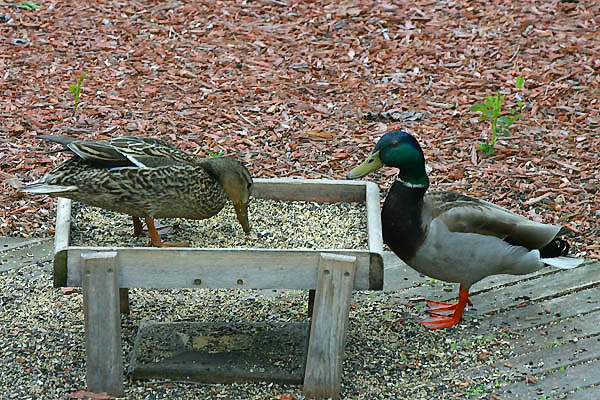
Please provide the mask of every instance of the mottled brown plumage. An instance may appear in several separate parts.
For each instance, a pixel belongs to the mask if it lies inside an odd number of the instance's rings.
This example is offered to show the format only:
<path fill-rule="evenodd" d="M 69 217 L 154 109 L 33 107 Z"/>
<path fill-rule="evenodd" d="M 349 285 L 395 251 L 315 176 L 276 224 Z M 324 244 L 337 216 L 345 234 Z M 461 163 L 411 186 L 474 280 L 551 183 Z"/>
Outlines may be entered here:
<path fill-rule="evenodd" d="M 246 168 L 238 161 L 229 157 L 198 159 L 170 144 L 159 139 L 139 137 L 116 138 L 104 141 L 88 141 L 63 137 L 43 136 L 42 139 L 56 142 L 65 146 L 61 151 L 71 152 L 75 156 L 52 170 L 39 180 L 22 188 L 23 192 L 40 193 L 69 198 L 90 205 L 127 214 L 137 218 L 176 218 L 203 219 L 212 217 L 223 208 L 228 198 L 232 200 L 239 221 L 245 232 L 249 231 L 247 211 L 252 179 Z"/>

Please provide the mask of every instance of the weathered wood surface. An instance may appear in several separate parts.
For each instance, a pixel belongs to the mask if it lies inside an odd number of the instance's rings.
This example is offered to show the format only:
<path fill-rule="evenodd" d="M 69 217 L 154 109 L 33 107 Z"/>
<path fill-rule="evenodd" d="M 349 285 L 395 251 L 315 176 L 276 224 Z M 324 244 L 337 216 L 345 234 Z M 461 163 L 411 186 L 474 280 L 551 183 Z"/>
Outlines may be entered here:
<path fill-rule="evenodd" d="M 54 272 L 54 287 L 81 285 L 79 256 L 82 252 L 103 251 L 119 251 L 120 274 L 119 280 L 124 287 L 187 288 L 279 288 L 300 289 L 313 288 L 317 285 L 313 278 L 317 271 L 309 271 L 309 284 L 305 279 L 293 287 L 281 286 L 272 274 L 269 280 L 266 274 L 257 273 L 252 268 L 275 267 L 270 273 L 286 272 L 297 269 L 298 264 L 309 265 L 316 270 L 318 254 L 323 250 L 298 250 L 268 249 L 274 252 L 251 249 L 184 249 L 118 248 L 68 247 L 71 203 L 68 199 L 60 198 L 58 206 Z M 264 198 L 326 202 L 366 201 L 369 252 L 339 249 L 324 249 L 328 252 L 341 253 L 357 257 L 359 266 L 355 289 L 366 289 L 377 290 L 383 288 L 383 271 L 381 229 L 379 206 L 379 191 L 375 183 L 363 181 L 283 179 L 256 179 L 253 191 L 254 196 Z M 233 270 L 224 274 L 232 279 L 225 286 L 214 278 L 224 276 L 219 272 L 205 274 L 208 265 L 221 267 L 225 271 Z M 132 271 L 133 260 L 139 265 L 153 265 L 150 269 Z M 177 279 L 173 272 L 184 273 L 180 276 L 196 275 L 190 284 L 190 279 Z M 163 280 L 163 271 L 173 278 L 160 284 L 154 284 Z M 189 270 L 191 264 L 201 270 Z M 135 274 L 144 277 L 141 284 Z M 293 282 L 297 281 L 286 278 L 281 282 Z"/>
<path fill-rule="evenodd" d="M 69 245 L 70 233 L 71 213 L 71 209 L 72 201 L 69 199 L 59 197 L 57 201 L 57 213 L 55 235 L 55 253 L 61 249 Z"/>
<path fill-rule="evenodd" d="M 298 385 L 302 385 L 304 374 L 304 357 L 306 350 L 306 340 L 307 322 L 285 322 L 281 321 L 259 322 L 250 321 L 158 322 L 142 320 L 138 330 L 129 365 L 129 375 L 135 379 L 147 379 L 151 378 L 219 384 L 266 381 Z M 220 344 L 219 350 L 215 352 L 214 341 L 217 337 Z"/>
<path fill-rule="evenodd" d="M 10 244 L 0 247 L 0 272 L 8 271 L 13 269 L 17 269 L 27 265 L 35 264 L 37 262 L 50 259 L 53 255 L 54 244 L 52 240 L 48 238 L 38 238 L 36 239 L 25 239 L 19 243 Z"/>
<path fill-rule="evenodd" d="M 369 250 L 378 253 L 383 253 L 383 245 L 381 221 L 380 200 L 379 189 L 377 185 L 371 182 L 366 182 L 366 202 L 367 224 Z"/>
<path fill-rule="evenodd" d="M 546 375 L 535 384 L 529 384 L 525 382 L 520 382 L 506 386 L 496 392 L 503 400 L 520 399 L 536 399 L 553 398 L 557 395 L 579 390 L 585 393 L 585 388 L 594 385 L 600 385 L 600 374 L 599 363 L 595 361 L 594 365 L 590 364 L 583 364 L 557 371 Z M 589 400 L 598 399 L 597 397 L 582 397 Z M 567 399 L 571 399 L 570 395 Z"/>
<path fill-rule="evenodd" d="M 70 241 L 71 206 L 73 202 L 69 199 L 63 198 L 58 198 L 57 203 L 57 211 L 54 248 L 54 268 L 53 279 L 54 287 L 60 287 L 66 280 L 66 269 L 65 269 L 67 253 L 60 250 L 65 248 L 69 245 Z"/>
<path fill-rule="evenodd" d="M 293 201 L 336 202 L 352 202 L 365 201 L 366 191 L 366 187 L 369 182 L 363 181 L 302 179 L 282 178 L 273 178 L 267 179 L 255 178 L 252 191 L 252 195 L 257 198 L 271 199 Z"/>
<path fill-rule="evenodd" d="M 595 400 L 600 399 L 600 385 L 592 387 L 587 387 L 578 389 L 568 395 L 568 400 Z"/>
<path fill-rule="evenodd" d="M 356 267 L 356 258 L 332 254 L 321 254 L 320 259 L 318 285 L 316 289 L 308 348 L 303 390 L 307 398 L 330 398 L 339 399 L 345 338 L 352 293 L 353 283 Z"/>
<path fill-rule="evenodd" d="M 81 254 L 83 278 L 83 308 L 84 312 L 87 364 L 87 383 L 89 391 L 99 393 L 104 392 L 119 396 L 123 396 L 123 363 L 121 343 L 121 332 L 119 306 L 119 292 L 117 254 L 113 252 L 97 252 Z"/>
<path fill-rule="evenodd" d="M 465 380 L 516 375 L 517 379 L 495 391 L 496 396 L 502 400 L 515 399 L 542 399 L 546 398 L 589 399 L 599 398 L 600 384 L 600 263 L 589 263 L 573 270 L 561 270 L 547 268 L 525 276 L 502 275 L 489 277 L 473 286 L 471 297 L 474 305 L 465 314 L 465 320 L 478 319 L 478 325 L 461 333 L 466 337 L 485 335 L 494 329 L 505 328 L 519 336 L 507 339 L 515 356 L 502 360 L 496 360 L 493 366 L 478 367 L 465 371 L 461 375 Z M 407 299 L 428 299 L 451 300 L 456 298 L 457 285 L 431 281 L 412 270 L 387 252 L 384 256 L 386 267 L 386 289 L 395 301 L 406 303 Z M 525 383 L 523 376 L 532 376 L 538 383 Z"/>
<path fill-rule="evenodd" d="M 118 253 L 119 271 L 119 283 L 121 287 L 134 288 L 226 288 L 253 289 L 316 289 L 320 252 L 309 250 L 242 249 L 136 248 L 70 247 L 62 252 L 68 252 L 67 273 L 63 286 L 81 286 L 81 254 L 97 251 L 113 251 Z M 383 285 L 383 273 L 377 274 L 371 270 L 383 271 L 382 262 L 379 254 L 362 251 L 323 250 L 328 252 L 356 257 L 357 269 L 354 289 L 360 290 L 373 289 L 381 289 Z"/>

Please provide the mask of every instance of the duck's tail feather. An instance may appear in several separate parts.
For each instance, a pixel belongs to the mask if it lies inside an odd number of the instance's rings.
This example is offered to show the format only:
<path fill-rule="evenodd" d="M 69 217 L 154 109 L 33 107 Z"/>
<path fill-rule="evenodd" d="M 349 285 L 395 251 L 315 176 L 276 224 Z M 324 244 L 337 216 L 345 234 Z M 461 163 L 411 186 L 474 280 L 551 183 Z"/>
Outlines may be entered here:
<path fill-rule="evenodd" d="M 545 264 L 556 268 L 563 269 L 572 269 L 578 267 L 586 261 L 584 259 L 564 256 L 559 257 L 547 258 L 542 258 L 541 261 Z"/>
<path fill-rule="evenodd" d="M 51 185 L 40 183 L 33 183 L 25 186 L 18 191 L 26 193 L 43 194 L 50 194 L 67 192 L 76 190 L 79 188 L 76 186 L 71 186 Z"/>
<path fill-rule="evenodd" d="M 556 237 L 549 243 L 545 246 L 539 249 L 541 258 L 553 258 L 561 256 L 565 256 L 568 254 L 570 247 L 569 243 L 565 240 L 561 238 Z"/>
<path fill-rule="evenodd" d="M 36 138 L 40 139 L 53 142 L 58 143 L 66 147 L 71 143 L 74 141 L 78 140 L 78 139 L 70 137 L 64 136 L 44 135 L 40 135 Z"/>

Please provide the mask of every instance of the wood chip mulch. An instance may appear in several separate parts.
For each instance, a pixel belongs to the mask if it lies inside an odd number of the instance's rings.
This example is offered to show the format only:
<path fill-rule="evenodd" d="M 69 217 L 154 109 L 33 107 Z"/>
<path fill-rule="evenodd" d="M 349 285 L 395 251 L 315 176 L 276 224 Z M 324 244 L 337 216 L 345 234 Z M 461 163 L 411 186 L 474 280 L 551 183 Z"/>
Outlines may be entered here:
<path fill-rule="evenodd" d="M 343 2 L 258 1 L 128 1 L 44 2 L 39 10 L 26 10 L 7 3 L 0 4 L 0 181 L 0 236 L 48 236 L 54 232 L 54 199 L 20 196 L 12 186 L 35 179 L 64 159 L 65 155 L 44 153 L 51 148 L 35 138 L 41 134 L 67 134 L 89 139 L 128 135 L 144 135 L 162 137 L 199 156 L 221 151 L 244 160 L 255 177 L 340 178 L 364 157 L 380 135 L 391 128 L 404 128 L 418 135 L 426 153 L 433 189 L 456 190 L 494 202 L 546 223 L 564 224 L 579 235 L 574 241 L 579 256 L 600 259 L 599 229 L 600 209 L 600 135 L 600 4 L 595 1 L 513 1 L 493 2 L 412 0 L 381 2 L 358 0 Z M 499 90 L 507 95 L 509 107 L 518 92 L 525 104 L 523 119 L 513 125 L 510 137 L 501 137 L 491 158 L 474 149 L 490 135 L 490 127 L 469 108 Z M 86 71 L 79 109 L 73 114 L 73 94 L 67 89 Z M 384 188 L 388 185 L 393 171 L 385 170 L 372 177 Z M 524 90 L 513 89 L 517 75 L 525 78 Z"/>

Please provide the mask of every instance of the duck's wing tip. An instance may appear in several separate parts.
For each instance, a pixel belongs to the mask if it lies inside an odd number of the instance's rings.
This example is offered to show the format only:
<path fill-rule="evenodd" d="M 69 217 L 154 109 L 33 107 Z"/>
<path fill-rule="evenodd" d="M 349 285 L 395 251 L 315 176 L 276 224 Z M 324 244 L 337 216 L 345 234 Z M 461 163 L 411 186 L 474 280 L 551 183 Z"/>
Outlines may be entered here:
<path fill-rule="evenodd" d="M 19 192 L 25 193 L 40 194 L 51 194 L 67 192 L 77 190 L 78 188 L 77 186 L 55 185 L 50 185 L 42 183 L 32 183 L 25 186 L 19 189 Z"/>
<path fill-rule="evenodd" d="M 581 266 L 587 260 L 580 258 L 564 256 L 559 257 L 547 258 L 542 258 L 541 261 L 545 264 L 556 268 L 563 269 L 572 269 Z"/>

